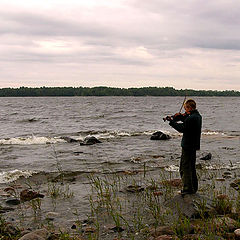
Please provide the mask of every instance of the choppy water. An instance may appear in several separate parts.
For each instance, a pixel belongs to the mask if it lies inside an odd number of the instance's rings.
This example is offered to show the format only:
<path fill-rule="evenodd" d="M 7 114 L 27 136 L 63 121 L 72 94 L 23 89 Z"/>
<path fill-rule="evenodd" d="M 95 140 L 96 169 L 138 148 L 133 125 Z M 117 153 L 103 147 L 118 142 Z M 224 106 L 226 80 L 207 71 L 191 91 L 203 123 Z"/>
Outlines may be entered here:
<path fill-rule="evenodd" d="M 15 179 L 21 175 L 29 176 L 33 172 L 55 172 L 59 163 L 64 171 L 80 171 L 84 172 L 95 171 L 100 172 L 142 169 L 144 162 L 148 168 L 165 167 L 170 170 L 176 170 L 181 150 L 180 145 L 181 135 L 161 120 L 164 116 L 178 112 L 183 100 L 183 97 L 53 97 L 29 98 L 0 98 L 1 103 L 0 114 L 0 183 Z M 212 152 L 213 158 L 208 164 L 208 168 L 240 168 L 240 98 L 228 97 L 196 97 L 198 108 L 203 117 L 203 131 L 201 145 L 201 149 L 198 153 L 198 158 L 208 152 Z M 81 140 L 88 136 L 95 136 L 103 142 L 92 146 L 81 146 L 77 143 L 68 143 L 61 138 L 66 136 Z M 172 139 L 168 141 L 150 141 L 150 134 L 159 130 L 171 135 Z"/>

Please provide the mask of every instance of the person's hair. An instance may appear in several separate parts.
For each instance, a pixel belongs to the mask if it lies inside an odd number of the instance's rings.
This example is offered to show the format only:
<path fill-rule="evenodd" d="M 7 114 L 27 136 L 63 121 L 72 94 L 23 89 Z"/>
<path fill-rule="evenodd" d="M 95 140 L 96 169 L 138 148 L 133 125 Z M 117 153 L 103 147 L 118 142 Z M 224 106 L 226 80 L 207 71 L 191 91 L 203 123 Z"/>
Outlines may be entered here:
<path fill-rule="evenodd" d="M 196 102 L 192 99 L 188 99 L 185 103 L 186 106 L 191 107 L 194 111 L 196 108 Z"/>

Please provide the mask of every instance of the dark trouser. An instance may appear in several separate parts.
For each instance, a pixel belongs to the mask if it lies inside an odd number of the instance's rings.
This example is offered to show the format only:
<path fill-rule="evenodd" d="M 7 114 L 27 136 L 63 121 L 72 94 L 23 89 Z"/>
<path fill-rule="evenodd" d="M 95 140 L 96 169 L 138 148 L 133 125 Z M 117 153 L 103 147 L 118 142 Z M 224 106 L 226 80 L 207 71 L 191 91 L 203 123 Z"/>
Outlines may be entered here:
<path fill-rule="evenodd" d="M 196 173 L 196 166 L 195 168 L 196 160 L 196 150 L 194 149 L 186 149 L 182 148 L 182 152 L 180 166 L 180 173 L 183 184 L 183 192 L 188 192 L 193 193 L 197 192 L 198 188 L 198 181 Z"/>

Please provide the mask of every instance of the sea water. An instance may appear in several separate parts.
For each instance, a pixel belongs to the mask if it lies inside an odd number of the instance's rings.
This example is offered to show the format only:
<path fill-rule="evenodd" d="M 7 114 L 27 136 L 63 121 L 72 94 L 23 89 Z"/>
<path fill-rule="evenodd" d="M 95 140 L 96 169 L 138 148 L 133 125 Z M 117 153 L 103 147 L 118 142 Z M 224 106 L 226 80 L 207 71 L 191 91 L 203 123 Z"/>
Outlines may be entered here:
<path fill-rule="evenodd" d="M 168 171 L 178 171 L 180 152 L 181 135 L 169 126 L 168 122 L 163 122 L 163 117 L 174 114 L 179 111 L 183 101 L 182 97 L 149 97 L 38 97 L 0 98 L 1 103 L 0 112 L 0 183 L 16 180 L 19 176 L 28 177 L 39 172 L 56 172 L 60 163 L 62 171 L 95 172 L 113 172 L 138 170 L 144 167 L 150 168 L 164 168 Z M 203 118 L 203 123 L 201 143 L 201 149 L 197 154 L 197 161 L 203 163 L 207 169 L 216 169 L 220 168 L 233 169 L 240 168 L 240 97 L 193 97 L 197 103 L 197 107 Z M 69 137 L 81 141 L 88 136 L 96 136 L 102 143 L 89 146 L 82 146 L 78 143 L 69 143 L 62 138 Z M 149 136 L 156 131 L 161 131 L 171 136 L 171 140 L 163 141 L 152 141 Z M 199 158 L 210 152 L 213 158 L 208 161 L 203 161 Z"/>

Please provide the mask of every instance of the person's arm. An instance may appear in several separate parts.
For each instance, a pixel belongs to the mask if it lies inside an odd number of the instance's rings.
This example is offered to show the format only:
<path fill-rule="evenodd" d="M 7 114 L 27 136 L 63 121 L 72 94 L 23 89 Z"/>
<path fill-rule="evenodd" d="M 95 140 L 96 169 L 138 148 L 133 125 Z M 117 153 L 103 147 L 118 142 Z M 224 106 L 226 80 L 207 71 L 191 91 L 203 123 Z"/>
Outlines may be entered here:
<path fill-rule="evenodd" d="M 170 127 L 171 126 L 176 130 L 181 133 L 183 133 L 185 129 L 185 127 L 184 123 L 178 123 L 172 120 L 169 122 Z"/>

